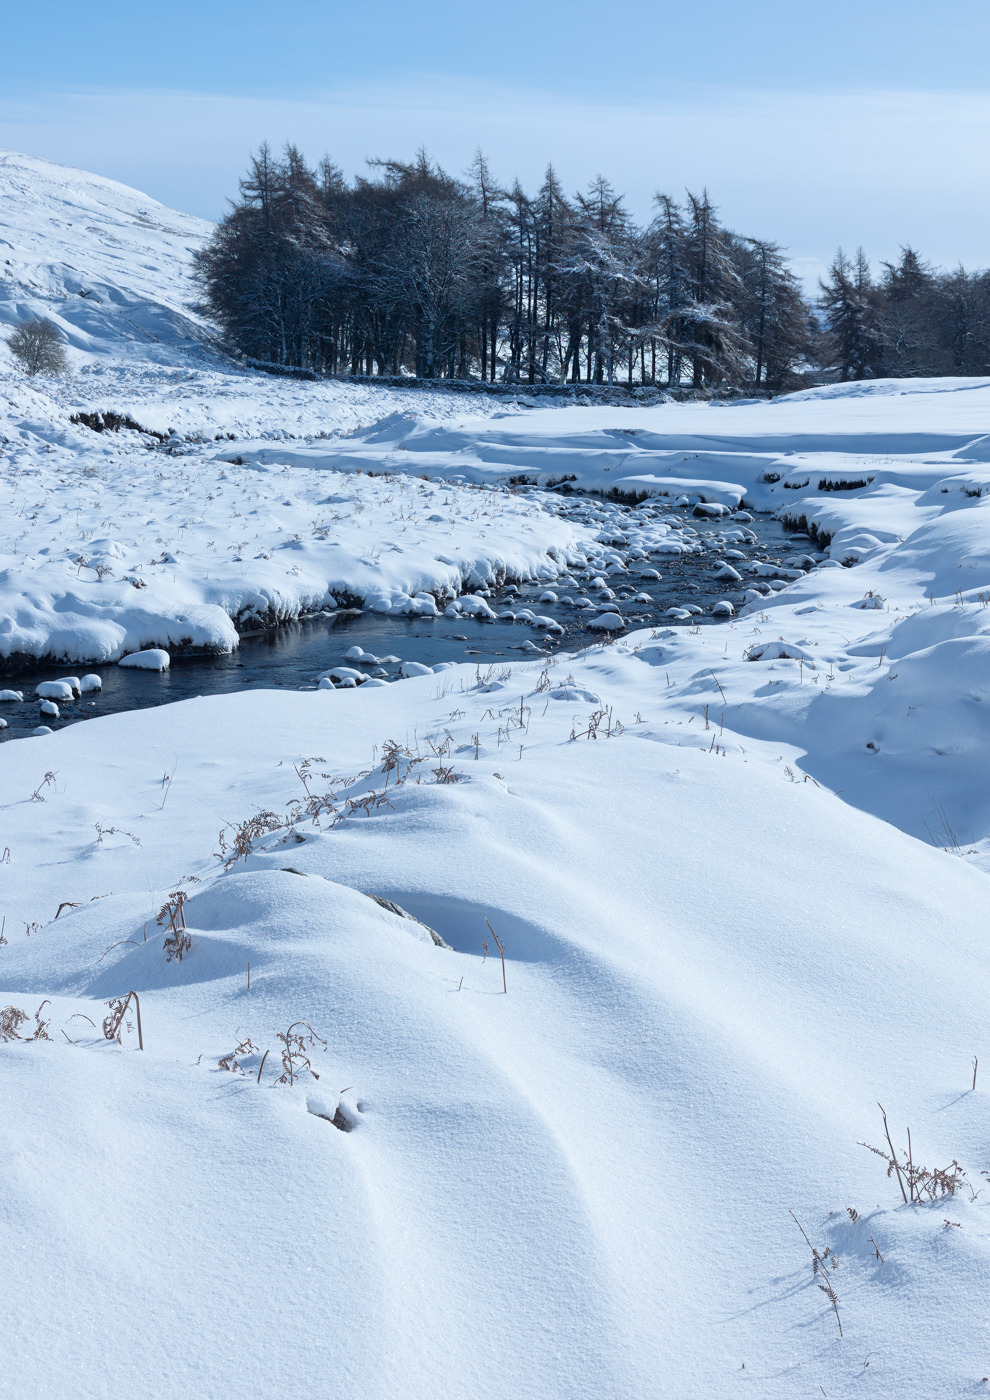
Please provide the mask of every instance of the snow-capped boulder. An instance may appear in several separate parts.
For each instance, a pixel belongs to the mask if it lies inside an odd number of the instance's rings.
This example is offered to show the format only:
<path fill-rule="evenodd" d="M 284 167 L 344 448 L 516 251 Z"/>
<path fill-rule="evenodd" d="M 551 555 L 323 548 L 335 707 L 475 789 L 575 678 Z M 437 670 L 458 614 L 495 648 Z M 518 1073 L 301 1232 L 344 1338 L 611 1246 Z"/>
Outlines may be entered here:
<path fill-rule="evenodd" d="M 59 681 L 41 682 L 36 688 L 35 695 L 46 700 L 72 700 L 74 696 L 73 688 L 67 681 Z"/>
<path fill-rule="evenodd" d="M 119 660 L 118 665 L 122 667 L 162 672 L 169 669 L 170 663 L 170 654 L 162 648 L 152 648 L 127 655 Z"/>

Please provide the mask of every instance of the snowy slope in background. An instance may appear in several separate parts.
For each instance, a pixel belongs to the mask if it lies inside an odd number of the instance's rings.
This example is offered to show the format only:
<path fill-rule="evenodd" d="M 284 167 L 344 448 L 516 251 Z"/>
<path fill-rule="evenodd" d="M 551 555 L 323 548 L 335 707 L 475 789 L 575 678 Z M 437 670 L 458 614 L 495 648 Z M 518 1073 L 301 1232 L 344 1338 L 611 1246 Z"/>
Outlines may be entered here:
<path fill-rule="evenodd" d="M 110 353 L 142 359 L 170 358 L 167 347 L 198 341 L 205 333 L 204 323 L 192 308 L 198 296 L 190 275 L 190 255 L 203 244 L 212 227 L 207 221 L 170 210 L 135 189 L 68 167 L 7 151 L 0 153 L 0 324 L 16 324 L 31 315 L 48 315 L 59 325 L 74 351 Z"/>

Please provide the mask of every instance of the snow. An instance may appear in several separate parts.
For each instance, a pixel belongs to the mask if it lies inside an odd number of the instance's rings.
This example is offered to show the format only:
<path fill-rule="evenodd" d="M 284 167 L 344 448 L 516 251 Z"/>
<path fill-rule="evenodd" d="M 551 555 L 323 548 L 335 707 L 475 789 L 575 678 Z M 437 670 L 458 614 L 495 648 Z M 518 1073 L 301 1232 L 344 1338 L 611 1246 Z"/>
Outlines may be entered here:
<path fill-rule="evenodd" d="M 77 1395 L 100 1394 L 106 1345 L 133 1362 L 136 1395 L 217 1390 L 236 1363 L 254 1395 L 301 1387 L 331 1361 L 360 1395 L 468 1394 L 542 1396 L 642 1395 L 644 1385 L 699 1398 L 728 1389 L 736 1373 L 776 1374 L 781 1393 L 852 1393 L 868 1352 L 886 1394 L 946 1396 L 982 1372 L 983 1327 L 960 1317 L 958 1301 L 987 1267 L 983 1199 L 904 1208 L 878 1161 L 856 1144 L 879 1139 L 878 1098 L 926 1161 L 958 1158 L 978 1176 L 989 1118 L 966 1088 L 985 1025 L 984 874 L 785 773 L 795 746 L 703 730 L 702 709 L 719 691 L 695 681 L 706 639 L 677 631 L 637 653 L 630 641 L 550 665 L 556 685 L 538 689 L 542 663 L 521 666 L 495 695 L 461 665 L 456 720 L 427 675 L 373 691 L 208 698 L 75 726 L 50 738 L 42 765 L 29 744 L 4 746 L 4 786 L 18 810 L 3 974 L 4 999 L 32 1013 L 47 995 L 55 1040 L 0 1048 L 6 1118 L 20 1165 L 5 1174 L 4 1226 L 13 1249 L 31 1251 L 44 1290 L 57 1257 L 72 1328 L 49 1324 L 52 1345 L 8 1347 L 10 1384 L 32 1375 L 43 1393 L 70 1366 Z M 276 831 L 225 873 L 213 855 L 218 827 L 261 806 L 282 812 L 301 789 L 290 766 L 318 750 L 327 771 L 359 772 L 396 726 L 457 746 L 458 783 L 434 782 L 435 756 L 392 774 L 388 804 L 328 826 Z M 302 1016 L 329 1044 L 310 1051 L 319 1080 L 277 1087 L 277 1033 Z M 145 1052 L 126 1033 L 119 1053 L 76 1014 L 101 1022 L 107 997 L 134 988 L 141 998 Z M 841 1344 L 787 1207 L 818 1242 L 838 1249 Z M 181 882 L 193 947 L 181 964 L 166 963 L 156 911 Z M 296 1343 L 275 1349 L 253 1323 L 264 1297 L 292 1297 Z M 121 1258 L 98 1289 L 91 1234 L 111 1209 Z M 427 946 L 365 896 L 391 898 L 440 933 L 455 952 Z M 30 1278 L 11 1297 L 10 1337 L 25 1336 L 40 1299 Z M 508 996 L 501 996 L 500 963 L 481 958 L 486 915 L 506 944 Z M 368 777 L 338 784 L 338 803 L 384 786 L 381 758 Z M 581 732 L 604 706 L 625 728 L 591 743 Z M 197 1338 L 183 1349 L 147 1319 L 172 1315 Z M 219 1071 L 216 1061 L 249 1035 L 244 1077 Z M 345 1135 L 317 1116 L 339 1096 L 356 1128 Z M 164 809 L 154 783 L 177 752 L 183 759 Z M 45 765 L 59 772 L 43 803 L 26 801 Z M 22 922 L 49 918 L 64 897 L 79 905 L 27 937 Z M 724 830 L 775 831 L 771 842 L 724 842 Z M 500 1297 L 499 1327 L 477 1329 L 490 1293 Z M 138 1185 L 168 1160 L 168 1191 Z M 324 1356 L 339 1328 L 349 1337 L 343 1359 Z M 705 1187 L 658 1189 L 690 1170 Z M 522 698 L 524 727 L 498 742 Z M 141 1313 L 121 1307 L 141 1278 Z M 58 1132 L 46 1107 L 58 1082 Z M 284 1211 L 286 1168 L 296 1209 Z"/>
<path fill-rule="evenodd" d="M 159 648 L 150 648 L 121 657 L 118 664 L 123 667 L 147 670 L 159 672 L 167 670 L 170 665 L 170 657 L 168 652 Z"/>
<path fill-rule="evenodd" d="M 507 576 L 558 594 L 579 576 L 593 646 L 548 656 L 530 639 L 490 667 L 406 662 L 356 649 L 312 688 L 211 697 L 35 730 L 45 747 L 0 743 L 0 1005 L 38 1014 L 52 1039 L 0 1042 L 0 1219 L 14 1268 L 0 1358 L 12 1392 L 104 1397 L 109 1357 L 131 1394 L 705 1400 L 737 1389 L 928 1400 L 979 1390 L 986 1372 L 987 1192 L 909 1205 L 865 1143 L 902 1145 L 930 1167 L 958 1161 L 980 1193 L 990 1116 L 985 932 L 990 867 L 990 381 L 891 381 L 810 390 L 772 403 L 549 408 L 443 393 L 273 380 L 224 361 L 192 305 L 187 252 L 207 230 L 134 192 L 24 156 L 0 159 L 4 236 L 11 246 L 0 317 L 56 313 L 69 335 L 74 377 L 27 381 L 2 349 L 0 651 L 8 657 L 104 662 L 236 647 L 240 631 L 347 604 L 428 617 L 494 611 L 480 591 Z M 659 577 L 637 562 L 660 551 L 731 573 L 720 626 L 697 626 L 694 603 L 656 632 L 623 627 L 606 579 Z M 752 511 L 781 511 L 804 535 L 773 563 L 748 553 Z M 108 999 L 139 995 L 144 1048 L 103 1038 Z M 643 499 L 621 520 L 603 497 L 563 518 L 552 480 Z M 842 1336 L 790 1210 L 818 1249 L 834 1250 Z M 169 961 L 159 912 L 177 889 L 192 946 Z M 282 1034 L 315 1032 L 294 1084 L 280 1084 Z M 70 416 L 114 411 L 171 441 L 132 428 L 97 434 Z M 48 682 L 56 701 L 99 687 L 95 673 Z"/>

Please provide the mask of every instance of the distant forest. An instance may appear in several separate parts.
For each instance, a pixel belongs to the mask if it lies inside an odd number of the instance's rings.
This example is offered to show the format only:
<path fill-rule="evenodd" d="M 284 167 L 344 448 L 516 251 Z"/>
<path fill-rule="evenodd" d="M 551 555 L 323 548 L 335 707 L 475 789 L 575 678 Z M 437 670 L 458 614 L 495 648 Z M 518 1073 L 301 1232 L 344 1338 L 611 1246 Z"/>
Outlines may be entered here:
<path fill-rule="evenodd" d="M 535 195 L 498 185 L 480 151 L 465 179 L 450 176 L 420 152 L 413 164 L 374 160 L 369 177 L 348 182 L 328 157 L 312 170 L 292 145 L 276 158 L 265 144 L 252 158 L 237 199 L 195 261 L 205 306 L 241 354 L 261 362 L 323 373 L 539 384 L 583 383 L 655 386 L 673 391 L 775 393 L 815 382 L 891 376 L 990 374 L 990 272 L 935 271 L 908 247 L 875 278 L 862 250 L 851 260 L 838 251 L 814 305 L 807 301 L 778 244 L 725 229 L 706 191 L 679 202 L 658 192 L 649 226 L 637 228 L 609 181 L 600 176 L 573 198 L 565 194 L 551 166 Z"/>

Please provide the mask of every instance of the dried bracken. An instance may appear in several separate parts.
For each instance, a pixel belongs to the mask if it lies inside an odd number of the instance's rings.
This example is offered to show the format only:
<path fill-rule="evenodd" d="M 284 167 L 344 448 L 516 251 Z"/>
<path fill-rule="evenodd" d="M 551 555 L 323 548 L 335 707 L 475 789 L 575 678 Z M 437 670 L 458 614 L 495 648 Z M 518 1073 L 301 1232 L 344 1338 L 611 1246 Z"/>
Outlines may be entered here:
<path fill-rule="evenodd" d="M 108 827 L 103 827 L 100 822 L 95 822 L 94 827 L 97 833 L 97 845 L 102 844 L 103 838 L 107 836 L 119 834 L 127 836 L 136 846 L 140 847 L 141 843 L 139 838 L 129 832 L 114 826 Z"/>
<path fill-rule="evenodd" d="M 44 802 L 45 798 L 42 794 L 43 789 L 50 785 L 54 785 L 57 773 L 49 770 L 44 776 L 38 787 L 31 796 L 32 801 Z"/>
<path fill-rule="evenodd" d="M 29 1018 L 25 1012 L 12 1005 L 0 1009 L 0 1041 L 7 1042 L 14 1040 L 52 1040 L 47 1030 L 51 1019 L 42 1020 L 41 1013 L 45 1006 L 52 1004 L 46 998 L 34 1013 L 35 1027 L 34 1033 L 26 1037 L 20 1034 L 19 1028 L 27 1022 Z"/>
<path fill-rule="evenodd" d="M 326 1050 L 327 1042 L 316 1034 L 308 1022 L 300 1021 L 294 1023 L 283 1033 L 278 1033 L 277 1038 L 282 1044 L 281 1058 L 284 1072 L 275 1083 L 292 1085 L 297 1077 L 307 1070 L 317 1081 L 320 1077 L 313 1069 L 306 1052 L 307 1048 L 314 1048 L 318 1041 Z M 308 1035 L 297 1031 L 297 1027 L 305 1027 Z"/>
<path fill-rule="evenodd" d="M 893 1146 L 887 1122 L 887 1117 L 882 1105 L 878 1105 L 882 1114 L 889 1151 L 874 1147 L 864 1142 L 860 1143 L 887 1163 L 887 1178 L 896 1174 L 905 1203 L 933 1201 L 947 1195 L 954 1196 L 967 1182 L 967 1175 L 955 1159 L 945 1168 L 929 1169 L 914 1163 L 910 1129 L 907 1130 L 908 1140 L 907 1152 L 902 1149 L 900 1161 Z"/>
<path fill-rule="evenodd" d="M 230 869 L 238 860 L 245 859 L 251 854 L 254 841 L 262 836 L 284 828 L 287 824 L 286 818 L 280 817 L 270 810 L 261 810 L 239 825 L 229 824 L 219 832 L 219 849 L 216 856 L 224 861 L 224 869 Z"/>
<path fill-rule="evenodd" d="M 581 738 L 597 740 L 600 736 L 599 730 L 603 731 L 605 737 L 612 737 L 613 730 L 612 711 L 610 706 L 608 709 L 602 708 L 593 712 L 589 718 L 588 727 L 585 731 L 578 732 L 573 728 L 570 737 L 571 741 Z"/>
<path fill-rule="evenodd" d="M 186 929 L 183 906 L 188 897 L 182 889 L 171 893 L 159 913 L 157 920 L 158 926 L 163 927 L 167 920 L 170 929 L 164 941 L 163 946 L 167 953 L 167 962 L 171 962 L 174 958 L 180 962 L 192 946 L 192 940 Z"/>
<path fill-rule="evenodd" d="M 139 1048 L 143 1051 L 143 1037 L 139 999 L 137 993 L 131 989 L 124 998 L 116 998 L 108 1000 L 109 1013 L 103 1022 L 103 1032 L 106 1040 L 117 1040 L 119 1044 L 122 1024 L 128 1032 L 133 1029 L 132 1025 L 125 1021 L 125 1015 L 131 1000 L 135 1003 L 139 1044 Z"/>
<path fill-rule="evenodd" d="M 26 1013 L 11 1005 L 0 1010 L 0 1040 L 7 1042 L 16 1039 L 21 1039 L 18 1029 L 28 1018 Z"/>
<path fill-rule="evenodd" d="M 838 1258 L 829 1246 L 821 1251 L 813 1245 L 791 1209 L 789 1212 L 797 1225 L 810 1249 L 813 1257 L 813 1274 L 820 1289 L 824 1292 L 832 1307 L 836 1317 L 840 1339 L 843 1335 L 838 1309 L 838 1299 L 829 1273 L 838 1268 Z"/>
<path fill-rule="evenodd" d="M 36 1029 L 31 1039 L 38 1040 L 51 1040 L 51 1036 L 47 1032 L 47 1028 L 50 1024 L 50 1019 L 42 1021 L 41 1016 L 41 1012 L 46 1005 L 51 1005 L 50 1001 L 46 999 L 41 1004 L 35 1013 L 34 1017 L 36 1024 Z"/>
<path fill-rule="evenodd" d="M 258 1048 L 254 1046 L 249 1037 L 241 1042 L 230 1052 L 218 1060 L 218 1067 L 223 1070 L 231 1072 L 244 1074 L 246 1073 L 238 1062 L 237 1057 L 259 1052 Z"/>

